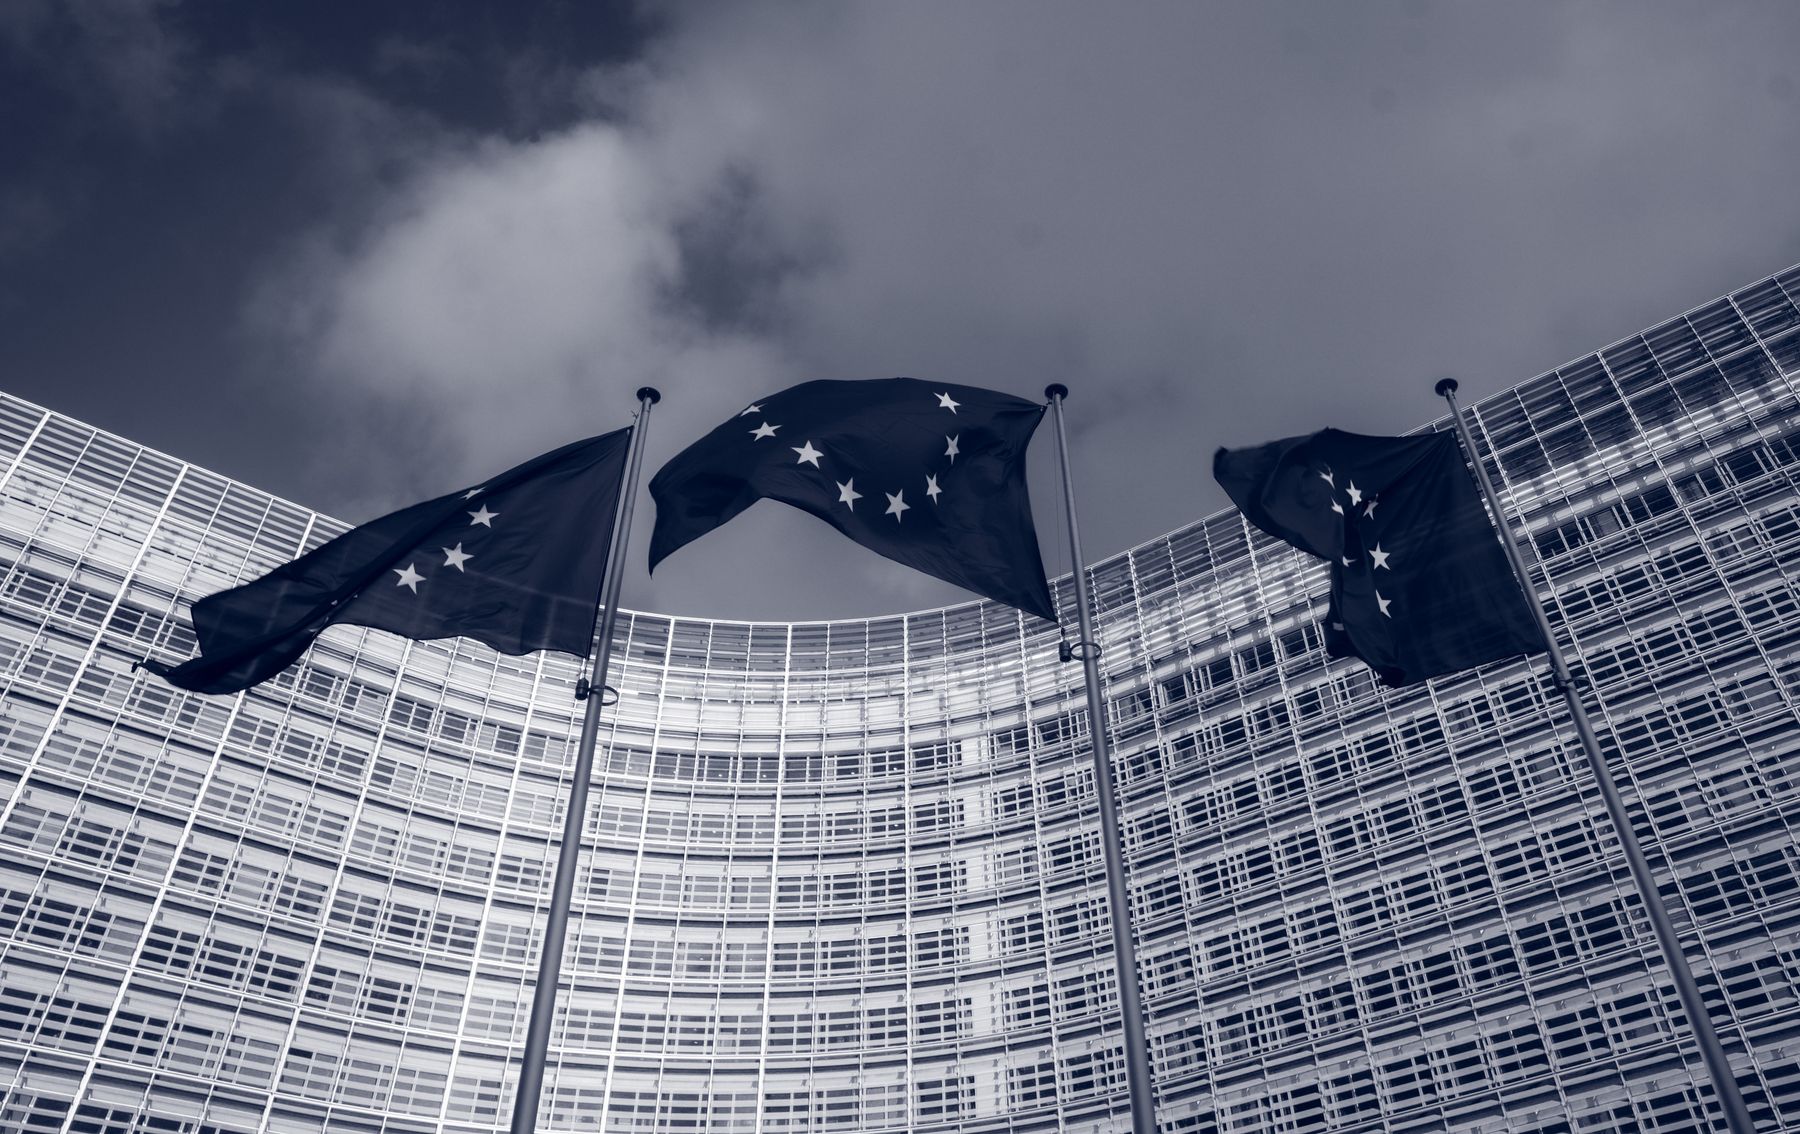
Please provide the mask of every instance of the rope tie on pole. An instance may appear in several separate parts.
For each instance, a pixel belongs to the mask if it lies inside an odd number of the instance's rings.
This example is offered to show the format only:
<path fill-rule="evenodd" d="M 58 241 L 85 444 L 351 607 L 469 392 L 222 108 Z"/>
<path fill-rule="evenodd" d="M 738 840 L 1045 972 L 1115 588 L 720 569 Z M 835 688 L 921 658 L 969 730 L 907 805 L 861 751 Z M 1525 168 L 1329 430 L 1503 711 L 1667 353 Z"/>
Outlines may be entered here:
<path fill-rule="evenodd" d="M 585 701 L 593 694 L 593 687 L 588 677 L 584 676 L 577 681 L 574 693 L 574 699 L 579 702 Z M 600 707 L 609 707 L 617 703 L 620 695 L 617 689 L 609 685 L 601 686 L 601 694 Z"/>
<path fill-rule="evenodd" d="M 1059 641 L 1059 661 L 1065 663 L 1078 660 L 1085 661 L 1091 658 L 1098 660 L 1103 654 L 1103 649 L 1099 643 L 1085 639 L 1079 639 L 1072 643 L 1066 639 Z"/>

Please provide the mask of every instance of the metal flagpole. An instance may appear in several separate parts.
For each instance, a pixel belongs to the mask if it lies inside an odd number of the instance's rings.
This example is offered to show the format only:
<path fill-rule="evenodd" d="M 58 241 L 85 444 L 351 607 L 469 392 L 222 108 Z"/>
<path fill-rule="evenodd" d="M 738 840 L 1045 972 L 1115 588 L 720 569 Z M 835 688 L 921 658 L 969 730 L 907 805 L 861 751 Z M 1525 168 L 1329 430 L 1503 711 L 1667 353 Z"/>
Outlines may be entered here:
<path fill-rule="evenodd" d="M 1751 1134 L 1754 1128 L 1740 1089 L 1712 1024 L 1670 916 L 1662 902 L 1654 876 L 1642 850 L 1575 683 L 1560 650 L 1495 491 L 1473 443 L 1462 409 L 1455 398 L 1456 380 L 1445 377 L 1437 382 L 1434 390 L 1449 403 L 1460 440 L 1496 522 L 1507 557 L 1532 610 L 1547 647 L 1554 682 L 1566 702 L 1613 827 L 1620 842 L 1639 897 L 1648 914 L 1661 953 L 1674 981 L 1731 1134 Z"/>
<path fill-rule="evenodd" d="M 1085 564 L 1079 539 L 1062 404 L 1069 391 L 1060 383 L 1045 388 L 1054 416 L 1079 618 L 1080 642 L 1071 650 L 1083 663 L 1090 720 L 1090 736 L 1096 776 L 1117 979 L 1124 1037 L 1124 1051 L 1134 1134 L 1155 1134 L 1155 1104 L 1148 1057 L 1148 1048 L 1131 927 L 1114 774 L 1107 737 L 1107 721 L 1097 662 L 1100 650 L 1094 634 Z"/>
<path fill-rule="evenodd" d="M 586 703 L 575 768 L 564 822 L 554 881 L 551 907 L 545 930 L 511 1126 L 511 1134 L 534 1134 L 560 975 L 561 960 L 579 854 L 610 653 L 618 599 L 643 452 L 644 435 L 651 407 L 660 400 L 660 392 L 647 386 L 636 391 L 640 406 L 637 423 L 631 438 L 626 477 L 620 497 L 596 621 L 598 644 L 593 657 L 590 676 L 579 685 L 575 695 Z"/>

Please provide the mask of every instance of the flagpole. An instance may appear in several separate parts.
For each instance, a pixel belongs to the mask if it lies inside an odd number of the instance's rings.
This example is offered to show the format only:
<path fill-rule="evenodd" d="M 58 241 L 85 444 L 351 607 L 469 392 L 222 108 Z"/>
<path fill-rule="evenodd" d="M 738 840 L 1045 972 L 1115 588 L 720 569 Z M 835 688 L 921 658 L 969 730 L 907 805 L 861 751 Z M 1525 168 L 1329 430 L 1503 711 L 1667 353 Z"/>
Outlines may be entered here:
<path fill-rule="evenodd" d="M 620 496 L 596 622 L 597 643 L 589 677 L 577 688 L 576 697 L 587 701 L 558 855 L 550 909 L 542 945 L 525 1046 L 510 1128 L 511 1134 L 534 1134 L 560 975 L 561 961 L 578 861 L 617 610 L 617 604 L 643 454 L 643 441 L 651 407 L 661 400 L 659 391 L 647 385 L 636 392 L 641 407 L 630 442 L 625 483 Z"/>
<path fill-rule="evenodd" d="M 1069 391 L 1063 384 L 1051 384 L 1044 390 L 1053 410 L 1079 620 L 1080 641 L 1070 652 L 1078 655 L 1083 665 L 1090 719 L 1090 738 L 1095 770 L 1119 997 L 1133 1134 L 1155 1134 L 1155 1106 L 1137 964 L 1132 936 L 1114 772 L 1107 737 L 1107 722 L 1097 663 L 1100 650 L 1093 629 L 1086 569 L 1079 538 L 1062 405 Z"/>
<path fill-rule="evenodd" d="M 1614 778 L 1600 748 L 1579 691 L 1559 647 L 1535 587 L 1531 586 L 1523 558 L 1495 491 L 1475 448 L 1462 410 L 1454 396 L 1459 384 L 1447 376 L 1436 383 L 1435 391 L 1449 403 L 1460 440 L 1497 525 L 1507 557 L 1532 610 L 1546 645 L 1555 685 L 1563 695 L 1612 824 L 1620 842 L 1637 892 L 1650 920 L 1661 954 L 1674 980 L 1678 996 L 1696 1040 L 1714 1090 L 1721 1104 L 1731 1134 L 1751 1134 L 1754 1128 L 1740 1089 L 1711 1021 L 1673 923 L 1663 903 L 1653 873 L 1639 843 Z"/>

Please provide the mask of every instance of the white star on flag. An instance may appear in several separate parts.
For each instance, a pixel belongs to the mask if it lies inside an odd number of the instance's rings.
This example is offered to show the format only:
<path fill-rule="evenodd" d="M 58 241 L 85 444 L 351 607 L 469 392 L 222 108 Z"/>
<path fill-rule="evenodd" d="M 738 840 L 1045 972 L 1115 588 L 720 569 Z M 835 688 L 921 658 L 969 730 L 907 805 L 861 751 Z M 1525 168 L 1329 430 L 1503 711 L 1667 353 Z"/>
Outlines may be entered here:
<path fill-rule="evenodd" d="M 418 584 L 426 578 L 415 571 L 416 563 L 415 562 L 402 569 L 394 569 L 394 573 L 398 574 L 399 579 L 396 585 L 408 587 L 414 594 L 418 594 Z"/>
<path fill-rule="evenodd" d="M 805 440 L 802 447 L 794 447 L 793 451 L 799 454 L 797 463 L 810 464 L 815 468 L 819 468 L 819 459 L 822 455 L 822 451 L 817 450 L 812 447 L 810 440 Z"/>
<path fill-rule="evenodd" d="M 1319 472 L 1317 475 L 1335 488 L 1335 481 L 1332 473 L 1327 469 Z"/>
<path fill-rule="evenodd" d="M 909 510 L 911 506 L 904 503 L 903 490 L 899 493 L 885 494 L 889 502 L 889 506 L 884 514 L 894 515 L 897 523 L 901 521 L 901 515 L 905 510 Z"/>
<path fill-rule="evenodd" d="M 1362 494 L 1353 481 L 1350 481 L 1347 489 L 1347 493 L 1353 506 L 1362 504 Z"/>
<path fill-rule="evenodd" d="M 1392 600 L 1383 597 L 1376 591 L 1376 597 L 1380 612 L 1383 616 L 1391 618 L 1389 608 Z"/>
<path fill-rule="evenodd" d="M 492 529 L 491 521 L 499 515 L 499 513 L 490 511 L 484 504 L 479 510 L 468 513 L 472 518 L 470 526 L 481 525 Z"/>
<path fill-rule="evenodd" d="M 476 487 L 465 493 L 463 497 L 464 500 L 470 499 L 481 493 L 484 490 L 483 487 Z"/>
<path fill-rule="evenodd" d="M 778 425 L 771 425 L 765 421 L 755 430 L 751 431 L 754 440 L 759 440 L 768 437 L 773 437 L 780 426 Z"/>
<path fill-rule="evenodd" d="M 761 412 L 762 408 L 760 404 L 751 404 L 737 416 L 741 417 Z"/>
<path fill-rule="evenodd" d="M 948 392 L 943 392 L 936 395 L 939 400 L 939 408 L 945 408 L 955 413 L 961 404 L 952 399 Z"/>
<path fill-rule="evenodd" d="M 471 555 L 463 552 L 460 541 L 454 548 L 441 548 L 446 557 L 446 566 L 454 567 L 460 572 L 465 570 L 463 564 L 471 559 Z"/>
<path fill-rule="evenodd" d="M 933 505 L 937 504 L 937 497 L 942 494 L 942 490 L 937 483 L 935 475 L 927 475 L 927 482 L 926 495 L 931 498 Z"/>
<path fill-rule="evenodd" d="M 1387 561 L 1391 554 L 1383 551 L 1378 542 L 1371 551 L 1374 568 L 1381 569 L 1391 569 L 1388 565 Z"/>
<path fill-rule="evenodd" d="M 839 491 L 839 502 L 844 504 L 853 511 L 855 501 L 864 495 L 854 490 L 854 478 L 848 481 L 837 483 L 837 487 Z"/>
<path fill-rule="evenodd" d="M 959 450 L 958 446 L 960 435 L 947 436 L 947 449 L 945 454 L 953 465 L 957 455 L 959 455 Z"/>
<path fill-rule="evenodd" d="M 1378 501 L 1375 497 L 1370 497 L 1367 502 L 1363 512 L 1364 518 L 1372 518 L 1375 509 L 1377 505 Z"/>

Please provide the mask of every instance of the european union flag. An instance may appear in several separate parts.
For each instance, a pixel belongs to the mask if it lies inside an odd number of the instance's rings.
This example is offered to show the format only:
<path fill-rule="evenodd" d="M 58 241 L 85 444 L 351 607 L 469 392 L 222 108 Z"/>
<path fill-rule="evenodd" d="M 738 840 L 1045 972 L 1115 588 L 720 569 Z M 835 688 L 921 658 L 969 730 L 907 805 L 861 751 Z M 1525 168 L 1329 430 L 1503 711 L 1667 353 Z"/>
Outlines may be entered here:
<path fill-rule="evenodd" d="M 148 660 L 139 664 L 179 687 L 201 693 L 235 693 L 264 681 L 294 662 L 328 625 L 347 624 L 383 629 L 418 641 L 464 635 L 511 655 L 549 648 L 585 658 L 589 651 L 630 435 L 630 428 L 566 445 L 474 486 L 397 511 L 346 532 L 251 583 L 203 598 L 190 611 L 201 655 L 176 666 Z"/>
<path fill-rule="evenodd" d="M 1547 648 L 1463 461 L 1455 435 L 1443 432 L 1410 437 L 1374 437 L 1327 429 L 1315 434 L 1240 450 L 1218 450 L 1213 475 L 1251 523 L 1291 545 L 1331 562 L 1331 593 L 1325 636 L 1330 655 L 1364 659 L 1389 686 L 1402 686 L 1496 660 L 1543 651 Z"/>
<path fill-rule="evenodd" d="M 1045 406 L 992 390 L 901 378 L 867 381 L 814 380 L 759 399 L 663 465 L 649 485 L 658 510 L 650 551 L 651 569 L 671 552 L 726 522 L 761 498 L 776 499 L 819 517 L 862 545 L 905 565 L 1052 621 L 1056 621 L 1035 532 L 1025 478 L 1025 451 Z"/>

